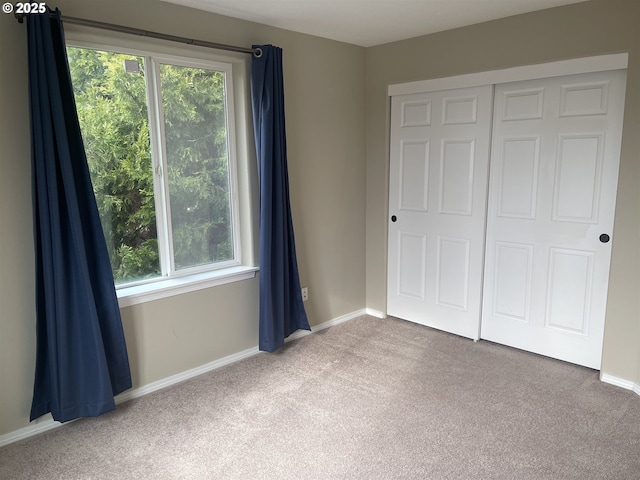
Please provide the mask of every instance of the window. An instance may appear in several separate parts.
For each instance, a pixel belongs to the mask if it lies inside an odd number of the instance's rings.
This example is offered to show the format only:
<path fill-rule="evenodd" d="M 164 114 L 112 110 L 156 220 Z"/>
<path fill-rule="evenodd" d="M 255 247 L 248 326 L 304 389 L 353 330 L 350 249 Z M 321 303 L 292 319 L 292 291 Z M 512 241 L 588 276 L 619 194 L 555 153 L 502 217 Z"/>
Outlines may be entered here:
<path fill-rule="evenodd" d="M 231 268 L 241 264 L 237 192 L 232 64 L 161 55 L 138 55 L 69 45 L 67 51 L 78 114 L 90 172 L 116 285 L 120 289 Z"/>

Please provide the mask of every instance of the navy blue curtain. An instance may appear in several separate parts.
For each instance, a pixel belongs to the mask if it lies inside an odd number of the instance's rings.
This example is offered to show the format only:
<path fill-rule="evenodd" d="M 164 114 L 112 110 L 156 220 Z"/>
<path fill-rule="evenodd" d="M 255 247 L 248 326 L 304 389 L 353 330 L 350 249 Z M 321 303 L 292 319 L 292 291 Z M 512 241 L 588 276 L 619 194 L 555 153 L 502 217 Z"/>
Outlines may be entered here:
<path fill-rule="evenodd" d="M 310 330 L 301 295 L 289 196 L 285 126 L 282 62 L 282 49 L 269 45 L 253 46 L 262 50 L 260 58 L 253 54 L 251 77 L 252 104 L 260 188 L 260 297 L 259 350 L 271 352 L 282 346 L 286 337 L 299 329 Z"/>
<path fill-rule="evenodd" d="M 132 386 L 126 347 L 107 249 L 92 188 L 73 95 L 60 13 L 57 9 L 54 14 L 27 15 L 30 112 L 31 118 L 32 180 L 35 255 L 36 259 L 36 316 L 37 353 L 31 421 L 50 411 L 55 420 L 63 422 L 80 417 L 96 416 L 115 408 L 114 396 Z"/>

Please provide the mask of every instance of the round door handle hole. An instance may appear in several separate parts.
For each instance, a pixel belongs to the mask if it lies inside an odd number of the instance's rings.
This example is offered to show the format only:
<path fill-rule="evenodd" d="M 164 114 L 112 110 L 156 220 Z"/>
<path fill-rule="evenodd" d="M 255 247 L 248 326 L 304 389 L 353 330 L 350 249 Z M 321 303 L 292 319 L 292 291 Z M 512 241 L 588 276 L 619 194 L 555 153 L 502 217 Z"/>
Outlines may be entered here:
<path fill-rule="evenodd" d="M 397 218 L 394 214 L 391 218 L 391 219 L 392 222 L 396 222 L 397 220 Z"/>
<path fill-rule="evenodd" d="M 610 239 L 610 236 L 607 234 L 601 234 L 599 238 L 599 240 L 603 243 L 608 243 Z"/>

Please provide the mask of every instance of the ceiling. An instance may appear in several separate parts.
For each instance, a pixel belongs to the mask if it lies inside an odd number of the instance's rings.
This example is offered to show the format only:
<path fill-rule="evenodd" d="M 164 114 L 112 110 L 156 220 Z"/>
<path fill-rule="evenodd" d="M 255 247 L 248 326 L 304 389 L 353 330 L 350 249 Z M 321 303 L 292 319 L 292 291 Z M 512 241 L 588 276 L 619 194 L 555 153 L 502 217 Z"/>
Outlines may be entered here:
<path fill-rule="evenodd" d="M 367 47 L 396 41 L 495 19 L 578 2 L 586 0 L 162 0 L 167 2 L 209 11 L 228 16 Z"/>

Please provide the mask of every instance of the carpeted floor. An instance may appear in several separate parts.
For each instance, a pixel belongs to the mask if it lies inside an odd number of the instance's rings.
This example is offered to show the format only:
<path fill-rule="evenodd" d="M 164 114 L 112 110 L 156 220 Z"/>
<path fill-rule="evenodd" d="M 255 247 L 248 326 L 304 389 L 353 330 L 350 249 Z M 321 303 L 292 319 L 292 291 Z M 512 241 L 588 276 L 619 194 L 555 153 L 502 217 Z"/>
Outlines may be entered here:
<path fill-rule="evenodd" d="M 0 449 L 0 479 L 394 479 L 640 479 L 640 396 L 600 382 L 595 371 L 485 342 L 478 343 L 399 320 L 362 317 L 289 343 L 277 354 L 261 354 L 150 395 L 120 405 L 116 411 L 95 419 L 84 419 Z"/>

